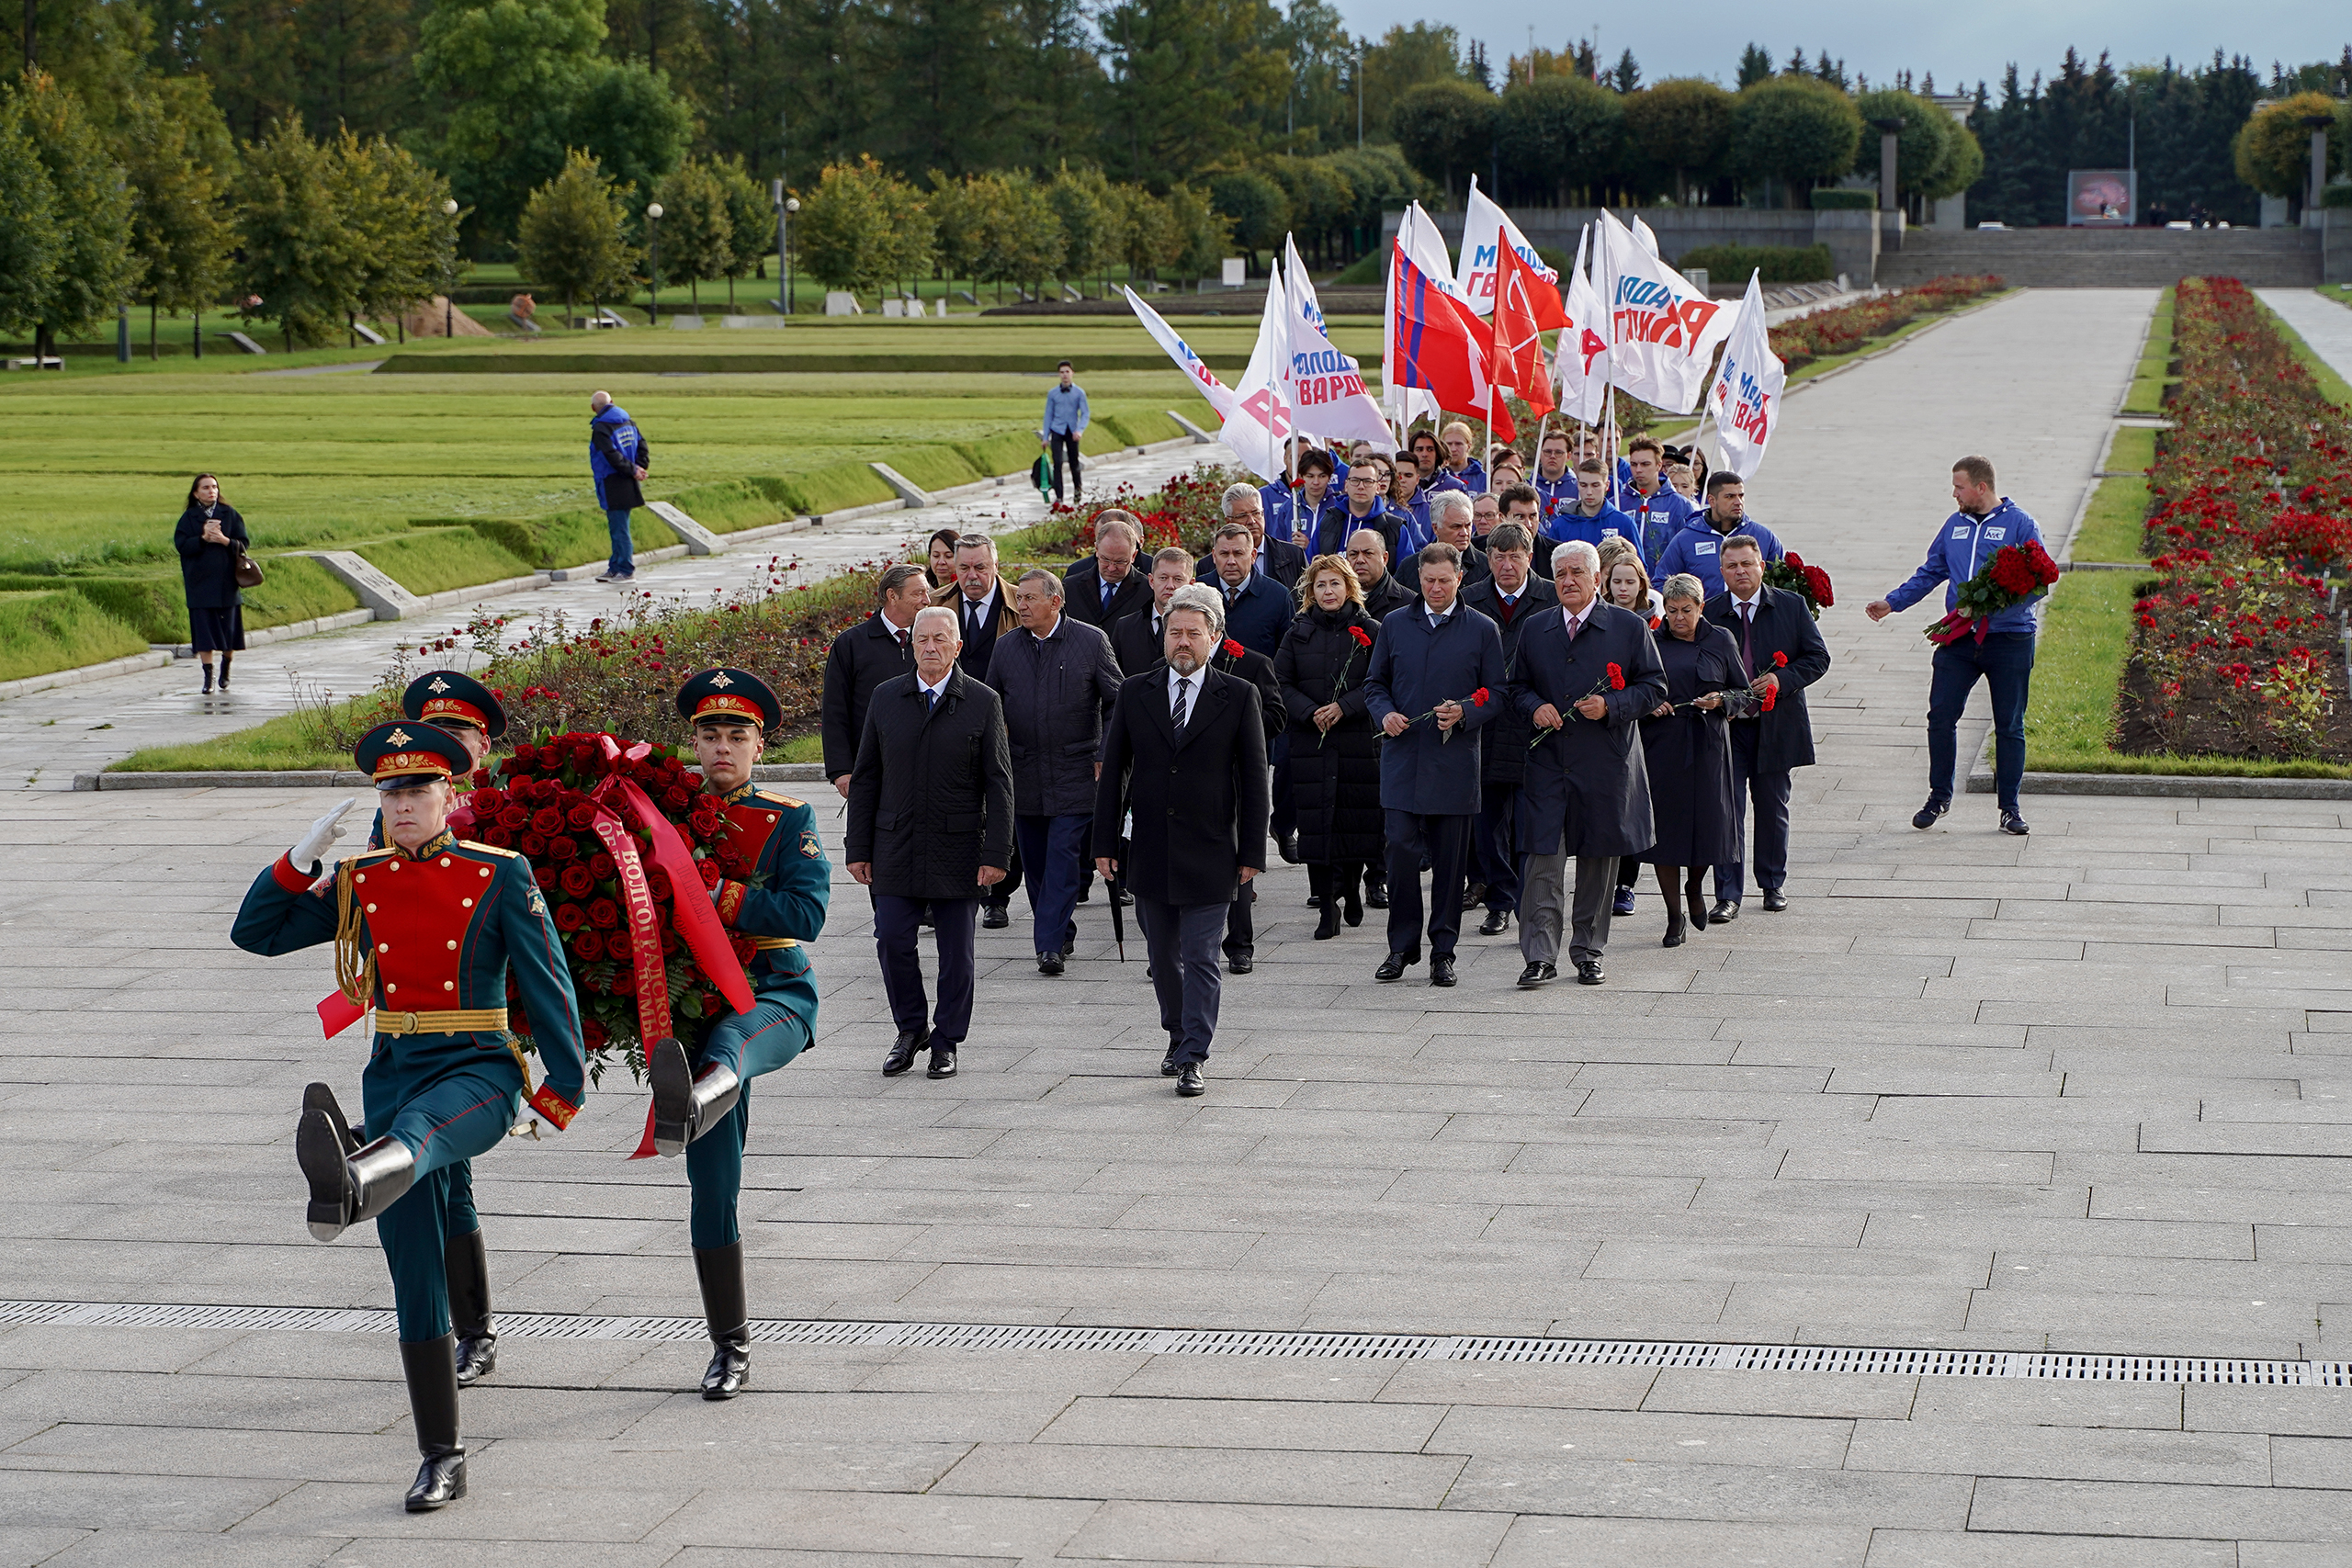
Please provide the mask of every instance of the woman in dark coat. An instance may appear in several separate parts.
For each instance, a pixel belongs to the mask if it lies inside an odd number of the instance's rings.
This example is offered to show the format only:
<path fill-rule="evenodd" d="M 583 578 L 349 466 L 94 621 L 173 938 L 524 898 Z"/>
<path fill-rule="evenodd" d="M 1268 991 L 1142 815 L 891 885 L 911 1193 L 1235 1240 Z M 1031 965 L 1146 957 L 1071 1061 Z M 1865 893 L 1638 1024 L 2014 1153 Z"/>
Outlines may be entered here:
<path fill-rule="evenodd" d="M 220 653 L 219 686 L 225 692 L 229 684 L 232 654 L 244 647 L 236 567 L 250 543 L 242 515 L 220 500 L 217 477 L 199 473 L 192 485 L 187 506 L 175 527 L 175 546 L 182 560 L 185 594 L 189 612 L 193 646 L 204 668 L 204 692 L 214 690 L 213 653 Z"/>
<path fill-rule="evenodd" d="M 1689 907 L 1689 925 L 1703 931 L 1708 921 L 1702 883 L 1709 867 L 1728 859 L 1738 842 L 1727 719 L 1754 712 L 1756 699 L 1747 691 L 1736 646 L 1728 631 L 1702 618 L 1704 586 L 1690 574 L 1676 574 L 1663 584 L 1664 625 L 1656 640 L 1668 677 L 1667 701 L 1641 720 L 1657 842 L 1640 859 L 1653 865 L 1670 918 L 1663 946 L 1682 945 L 1687 923 L 1676 891 L 1679 879 Z"/>
<path fill-rule="evenodd" d="M 1299 849 L 1321 911 L 1316 940 L 1328 940 L 1363 919 L 1361 888 L 1364 867 L 1379 864 L 1385 851 L 1376 734 L 1367 711 L 1363 682 L 1379 627 L 1363 610 L 1361 584 L 1343 557 L 1325 554 L 1310 562 L 1297 585 L 1304 609 L 1279 643 L 1273 662 L 1288 714 L 1292 784 L 1297 808 Z"/>

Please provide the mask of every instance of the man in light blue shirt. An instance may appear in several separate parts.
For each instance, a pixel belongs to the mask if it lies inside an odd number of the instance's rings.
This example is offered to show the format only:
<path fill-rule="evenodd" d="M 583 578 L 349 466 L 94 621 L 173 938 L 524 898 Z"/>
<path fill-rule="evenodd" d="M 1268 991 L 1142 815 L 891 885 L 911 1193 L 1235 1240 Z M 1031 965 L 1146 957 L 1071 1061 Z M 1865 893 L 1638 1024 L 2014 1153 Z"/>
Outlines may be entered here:
<path fill-rule="evenodd" d="M 1052 456 L 1054 497 L 1057 505 L 1064 501 L 1064 462 L 1067 456 L 1071 502 L 1083 500 L 1080 446 L 1091 418 L 1086 392 L 1074 384 L 1072 364 L 1065 359 L 1057 365 L 1058 384 L 1047 391 L 1041 434 Z"/>

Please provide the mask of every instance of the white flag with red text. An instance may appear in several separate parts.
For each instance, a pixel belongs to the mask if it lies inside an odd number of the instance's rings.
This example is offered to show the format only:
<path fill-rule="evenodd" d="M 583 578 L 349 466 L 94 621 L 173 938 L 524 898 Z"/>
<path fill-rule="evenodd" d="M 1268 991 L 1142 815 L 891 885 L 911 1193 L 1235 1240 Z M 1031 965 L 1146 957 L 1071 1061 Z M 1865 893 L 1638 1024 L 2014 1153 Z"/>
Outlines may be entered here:
<path fill-rule="evenodd" d="M 1604 335 L 1611 346 L 1613 384 L 1634 396 L 1668 412 L 1690 412 L 1705 389 L 1714 351 L 1731 329 L 1731 312 L 1703 295 L 1668 264 L 1649 253 L 1626 227 L 1603 209 L 1598 269 L 1608 326 Z"/>
<path fill-rule="evenodd" d="M 1781 400 L 1786 384 L 1785 366 L 1771 351 L 1758 273 L 1752 272 L 1745 295 L 1736 312 L 1708 393 L 1708 407 L 1715 421 L 1724 466 L 1746 479 L 1755 475 L 1779 418 Z"/>
<path fill-rule="evenodd" d="M 1267 299 L 1252 355 L 1234 391 L 1234 407 L 1224 422 L 1222 438 L 1247 468 L 1270 482 L 1285 482 L 1284 445 L 1292 432 L 1291 412 L 1281 383 L 1289 355 L 1286 304 L 1279 267 L 1269 273 Z"/>
<path fill-rule="evenodd" d="M 1490 315 L 1495 310 L 1502 251 L 1508 247 L 1542 280 L 1557 288 L 1561 278 L 1500 207 L 1481 191 L 1473 174 L 1464 211 L 1464 220 L 1454 289 L 1481 316 Z"/>
<path fill-rule="evenodd" d="M 1589 225 L 1579 239 L 1577 253 L 1564 290 L 1566 321 L 1554 349 L 1555 379 L 1559 387 L 1558 406 L 1561 413 L 1590 426 L 1600 420 L 1611 371 L 1611 351 L 1605 337 L 1607 321 L 1588 268 Z"/>
<path fill-rule="evenodd" d="M 1281 283 L 1285 303 L 1288 341 L 1280 378 L 1283 400 L 1292 410 L 1295 427 L 1301 434 L 1349 442 L 1365 441 L 1383 453 L 1394 453 L 1396 441 L 1379 405 L 1365 389 L 1359 363 L 1332 344 L 1311 281 L 1292 239 L 1286 237 Z"/>
<path fill-rule="evenodd" d="M 1224 384 L 1182 337 L 1150 306 L 1128 288 L 1124 289 L 1127 302 L 1149 333 L 1222 420 L 1229 417 L 1237 399 L 1233 389 Z"/>

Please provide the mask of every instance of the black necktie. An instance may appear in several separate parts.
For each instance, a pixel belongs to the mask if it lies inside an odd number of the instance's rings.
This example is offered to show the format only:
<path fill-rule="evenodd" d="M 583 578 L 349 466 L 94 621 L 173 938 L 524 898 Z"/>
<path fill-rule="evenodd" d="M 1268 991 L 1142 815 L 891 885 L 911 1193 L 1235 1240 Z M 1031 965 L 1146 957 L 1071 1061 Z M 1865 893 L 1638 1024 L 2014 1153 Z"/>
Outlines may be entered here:
<path fill-rule="evenodd" d="M 1751 681 L 1755 674 L 1752 638 L 1754 605 L 1753 601 L 1740 604 L 1744 624 L 1741 647 L 1743 664 Z"/>
<path fill-rule="evenodd" d="M 1180 677 L 1171 716 L 1173 730 L 1181 737 L 1186 725 L 1188 715 L 1190 677 Z"/>
<path fill-rule="evenodd" d="M 925 687 L 924 694 L 927 716 L 935 710 L 939 694 L 936 690 Z"/>

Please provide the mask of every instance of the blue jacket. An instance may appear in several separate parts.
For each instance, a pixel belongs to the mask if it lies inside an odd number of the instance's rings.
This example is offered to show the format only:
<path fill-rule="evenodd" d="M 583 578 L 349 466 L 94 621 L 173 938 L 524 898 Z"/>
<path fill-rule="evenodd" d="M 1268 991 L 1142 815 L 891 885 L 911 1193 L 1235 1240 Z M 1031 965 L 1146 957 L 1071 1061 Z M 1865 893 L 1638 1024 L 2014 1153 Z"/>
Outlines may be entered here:
<path fill-rule="evenodd" d="M 1957 511 L 1941 525 L 1922 564 L 1909 579 L 1887 595 L 1887 602 L 1899 611 L 1912 607 L 1939 582 L 1946 583 L 1946 613 L 1955 610 L 1959 586 L 1971 579 L 2005 547 L 2041 538 L 2037 523 L 2005 496 L 1994 511 L 1980 519 Z M 1991 617 L 1987 628 L 1990 634 L 2034 633 L 2038 623 L 2038 607 L 2047 590 L 2031 599 L 2000 611 Z"/>
<path fill-rule="evenodd" d="M 1405 521 L 1400 523 L 1397 545 L 1398 558 L 1418 551 L 1434 539 L 1433 528 L 1429 514 L 1429 491 L 1418 489 L 1410 502 L 1400 503 L 1391 501 L 1387 503 L 1391 511 L 1399 514 Z"/>
<path fill-rule="evenodd" d="M 1613 536 L 1638 545 L 1638 536 L 1632 520 L 1614 507 L 1605 504 L 1599 513 L 1588 516 L 1581 513 L 1573 500 L 1567 508 L 1547 517 L 1543 525 L 1542 536 L 1556 543 L 1579 539 L 1598 547 L 1603 539 Z"/>
<path fill-rule="evenodd" d="M 1750 536 L 1758 541 L 1766 563 L 1782 558 L 1786 551 L 1770 530 L 1745 516 L 1727 535 L 1717 533 L 1703 512 L 1699 512 L 1684 528 L 1671 536 L 1660 554 L 1653 576 L 1659 582 L 1679 571 L 1699 578 L 1709 599 L 1725 592 L 1717 555 L 1723 539 L 1733 535 Z"/>
<path fill-rule="evenodd" d="M 1382 533 L 1387 542 L 1392 563 L 1402 558 L 1404 531 L 1410 525 L 1410 515 L 1384 499 L 1375 501 L 1373 511 L 1362 518 L 1353 517 L 1344 493 L 1327 498 L 1327 504 L 1316 519 L 1311 537 L 1298 540 L 1308 559 L 1323 554 L 1344 554 L 1348 536 L 1368 525 Z"/>
<path fill-rule="evenodd" d="M 650 449 L 630 417 L 616 403 L 592 418 L 590 449 L 591 468 L 600 508 L 605 507 L 605 480 L 626 468 L 650 467 Z"/>
<path fill-rule="evenodd" d="M 1416 722 L 1404 735 L 1380 740 L 1381 807 L 1425 815 L 1474 815 L 1481 809 L 1482 757 L 1480 729 L 1499 716 L 1507 678 L 1499 630 L 1495 621 L 1458 602 L 1453 612 L 1432 628 L 1426 608 L 1417 602 L 1385 617 L 1364 680 L 1365 705 L 1376 729 L 1392 712 Z M 1464 717 L 1450 742 L 1426 715 L 1446 700 L 1464 703 Z M 1489 693 L 1486 704 L 1473 707 L 1467 700 L 1481 687 Z"/>
<path fill-rule="evenodd" d="M 1579 493 L 1574 470 L 1570 468 L 1556 480 L 1546 480 L 1539 473 L 1531 473 L 1528 482 L 1538 495 L 1542 518 L 1547 521 L 1555 512 L 1574 508 L 1578 502 Z"/>
<path fill-rule="evenodd" d="M 1082 434 L 1089 426 L 1091 416 L 1087 397 L 1083 389 L 1074 384 L 1066 390 L 1057 384 L 1046 391 L 1043 429 L 1046 434 Z"/>
<path fill-rule="evenodd" d="M 1653 573 L 1668 542 L 1690 522 L 1701 508 L 1661 479 L 1656 492 L 1645 498 L 1629 483 L 1620 488 L 1614 505 L 1633 521 L 1635 539 L 1645 569 Z"/>
<path fill-rule="evenodd" d="M 1464 469 L 1458 474 L 1441 464 L 1434 473 L 1422 479 L 1422 490 L 1429 492 L 1452 490 L 1462 491 L 1474 494 L 1484 493 L 1487 489 L 1487 476 L 1483 464 L 1475 457 L 1467 462 Z"/>
<path fill-rule="evenodd" d="M 1294 492 L 1289 486 L 1278 482 L 1260 487 L 1268 537 L 1295 543 L 1299 530 L 1296 520 L 1300 513 L 1312 513 L 1343 497 L 1340 488 L 1335 485 L 1327 488 L 1321 503 L 1311 502 L 1303 488 L 1296 492 L 1296 504 L 1294 508 Z"/>
<path fill-rule="evenodd" d="M 1250 650 L 1271 656 L 1279 647 L 1294 615 L 1294 602 L 1288 590 L 1266 574 L 1253 571 L 1245 581 L 1240 592 L 1227 605 L 1225 636 Z M 1227 585 L 1213 570 L 1206 585 L 1223 596 Z"/>

